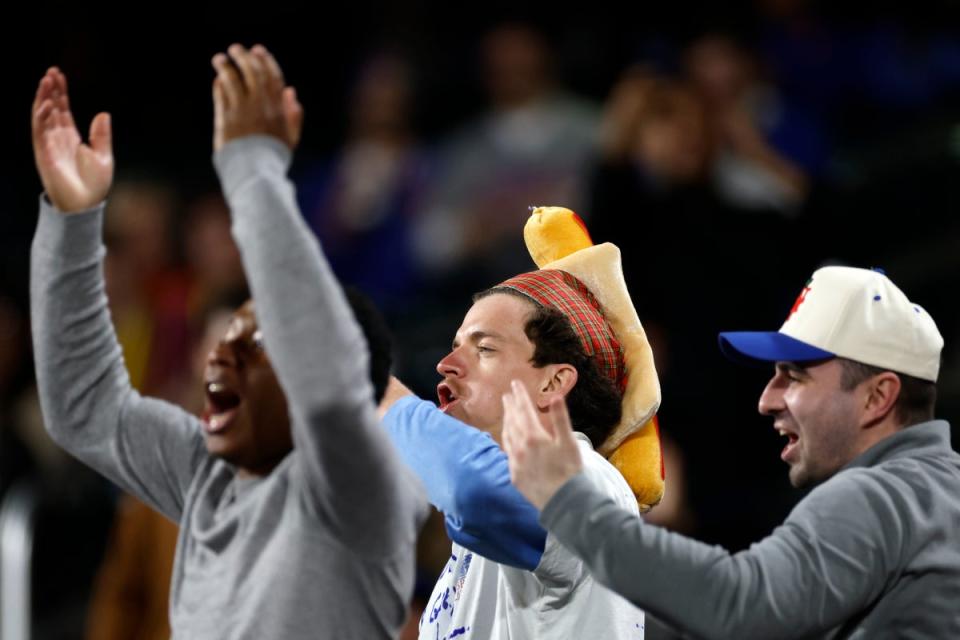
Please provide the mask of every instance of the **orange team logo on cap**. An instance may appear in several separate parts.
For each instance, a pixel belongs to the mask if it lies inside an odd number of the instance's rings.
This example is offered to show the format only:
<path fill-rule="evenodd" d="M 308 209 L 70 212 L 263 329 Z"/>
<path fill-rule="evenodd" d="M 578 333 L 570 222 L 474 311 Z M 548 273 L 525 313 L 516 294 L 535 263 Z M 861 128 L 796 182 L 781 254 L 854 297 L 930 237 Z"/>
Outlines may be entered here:
<path fill-rule="evenodd" d="M 799 308 L 804 301 L 808 293 L 811 289 L 811 285 L 813 280 L 812 277 L 806 284 L 801 292 L 798 296 L 793 305 L 787 319 L 789 319 L 793 314 L 797 312 Z"/>

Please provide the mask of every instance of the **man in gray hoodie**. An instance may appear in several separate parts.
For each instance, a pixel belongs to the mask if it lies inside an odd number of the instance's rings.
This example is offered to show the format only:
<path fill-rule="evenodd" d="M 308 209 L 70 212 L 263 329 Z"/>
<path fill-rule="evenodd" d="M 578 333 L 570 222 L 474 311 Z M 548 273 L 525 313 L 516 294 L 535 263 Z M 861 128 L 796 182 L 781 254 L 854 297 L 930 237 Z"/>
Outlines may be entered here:
<path fill-rule="evenodd" d="M 102 113 L 93 118 L 88 144 L 84 144 L 71 116 L 64 74 L 52 67 L 41 80 L 33 107 L 32 123 L 35 158 L 44 189 L 31 260 L 31 303 L 38 384 L 46 426 L 59 445 L 180 525 L 170 602 L 173 636 L 184 638 L 395 638 L 406 617 L 414 578 L 414 548 L 423 505 L 421 490 L 396 455 L 378 425 L 364 336 L 318 245 L 300 217 L 286 172 L 299 137 L 303 111 L 269 51 L 235 45 L 214 57 L 215 165 L 232 212 L 232 227 L 254 298 L 237 311 L 224 337 L 208 356 L 205 380 L 208 404 L 202 420 L 169 403 L 140 396 L 131 386 L 109 315 L 103 281 L 101 229 L 104 205 L 113 177 L 110 115 Z"/>
<path fill-rule="evenodd" d="M 759 409 L 787 441 L 781 453 L 795 487 L 814 487 L 773 534 L 736 555 L 645 523 L 593 488 L 584 476 L 563 403 L 552 404 L 546 427 L 537 419 L 525 390 L 517 384 L 505 398 L 504 436 L 513 482 L 540 511 L 540 523 L 588 565 L 598 581 L 675 626 L 700 638 L 960 638 L 960 455 L 951 449 L 949 423 L 933 418 L 943 339 L 931 316 L 879 271 L 829 265 L 812 274 L 779 331 L 721 333 L 720 349 L 733 360 L 774 366 L 774 373 L 759 399 Z"/>

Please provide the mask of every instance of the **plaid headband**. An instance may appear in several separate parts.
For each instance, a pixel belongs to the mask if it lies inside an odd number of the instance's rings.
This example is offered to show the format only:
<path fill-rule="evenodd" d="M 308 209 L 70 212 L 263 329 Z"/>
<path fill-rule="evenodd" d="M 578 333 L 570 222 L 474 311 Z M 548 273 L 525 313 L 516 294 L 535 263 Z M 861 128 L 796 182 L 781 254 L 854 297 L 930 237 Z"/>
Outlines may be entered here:
<path fill-rule="evenodd" d="M 586 352 L 597 364 L 601 373 L 614 382 L 621 394 L 626 386 L 626 374 L 622 347 L 604 316 L 602 309 L 595 297 L 581 281 L 567 272 L 558 270 L 539 270 L 518 275 L 499 284 L 493 289 L 510 289 L 526 296 L 538 304 L 558 310 L 567 317 Z"/>

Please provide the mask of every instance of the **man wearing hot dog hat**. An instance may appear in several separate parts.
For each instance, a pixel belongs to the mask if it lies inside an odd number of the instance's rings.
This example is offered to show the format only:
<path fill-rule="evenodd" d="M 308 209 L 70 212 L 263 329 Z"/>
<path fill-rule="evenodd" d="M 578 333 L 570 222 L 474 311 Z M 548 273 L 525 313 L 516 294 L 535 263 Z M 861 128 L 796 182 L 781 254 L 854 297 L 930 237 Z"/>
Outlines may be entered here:
<path fill-rule="evenodd" d="M 453 340 L 451 350 L 436 366 L 442 378 L 437 388 L 438 406 L 413 396 L 396 380 L 388 387 L 384 423 L 402 457 L 422 479 L 431 502 L 443 512 L 452 552 L 420 620 L 420 638 L 589 638 L 644 638 L 644 612 L 597 582 L 583 563 L 536 522 L 536 510 L 511 484 L 502 442 L 503 398 L 514 379 L 527 390 L 544 418 L 551 403 L 564 402 L 569 406 L 588 480 L 597 491 L 634 516 L 660 500 L 663 480 L 655 415 L 661 397 L 651 351 L 623 281 L 619 250 L 611 244 L 593 246 L 574 212 L 556 207 L 535 208 L 525 230 L 528 248 L 540 269 L 520 274 L 476 295 Z"/>

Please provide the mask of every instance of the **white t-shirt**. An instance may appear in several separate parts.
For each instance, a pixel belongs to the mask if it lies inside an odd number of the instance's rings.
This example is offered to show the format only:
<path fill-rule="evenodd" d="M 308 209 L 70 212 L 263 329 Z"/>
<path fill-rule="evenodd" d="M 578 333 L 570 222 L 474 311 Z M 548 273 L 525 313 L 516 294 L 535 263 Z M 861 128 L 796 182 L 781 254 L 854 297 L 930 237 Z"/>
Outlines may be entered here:
<path fill-rule="evenodd" d="M 435 587 L 420 621 L 420 640 L 491 640 L 555 638 L 562 639 L 598 638 L 617 640 L 644 640 L 644 613 L 625 599 L 597 583 L 579 558 L 573 555 L 548 533 L 541 561 L 532 572 L 496 563 L 453 543 L 449 560 Z M 621 474 L 593 449 L 587 436 L 576 433 L 584 464 L 586 477 L 619 505 L 639 515 L 636 499 Z"/>

